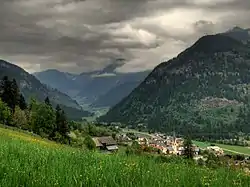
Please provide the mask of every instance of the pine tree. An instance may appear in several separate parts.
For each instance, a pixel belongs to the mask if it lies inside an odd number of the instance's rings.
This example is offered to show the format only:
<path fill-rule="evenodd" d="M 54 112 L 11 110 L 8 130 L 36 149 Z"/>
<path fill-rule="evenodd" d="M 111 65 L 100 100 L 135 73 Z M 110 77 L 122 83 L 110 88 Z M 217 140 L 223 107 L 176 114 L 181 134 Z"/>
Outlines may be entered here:
<path fill-rule="evenodd" d="M 52 105 L 51 105 L 49 97 L 47 96 L 44 102 L 45 102 L 45 104 L 52 107 Z"/>
<path fill-rule="evenodd" d="M 13 114 L 15 110 L 15 107 L 19 105 L 20 96 L 20 92 L 16 81 L 14 78 L 12 81 L 9 80 L 7 76 L 5 76 L 2 81 L 1 88 L 2 91 L 1 96 L 2 101 L 6 103 L 11 110 Z"/>
<path fill-rule="evenodd" d="M 11 108 L 14 112 L 16 106 L 19 106 L 20 96 L 21 95 L 20 92 L 19 88 L 15 79 L 13 79 L 11 83 L 11 94 L 10 92 L 12 100 L 11 104 Z"/>
<path fill-rule="evenodd" d="M 68 134 L 70 130 L 68 124 L 66 116 L 64 110 L 61 109 L 59 105 L 57 105 L 56 108 L 56 126 L 57 132 L 59 132 L 63 138 L 64 140 L 68 140 Z"/>
<path fill-rule="evenodd" d="M 187 157 L 185 158 L 192 159 L 193 158 L 192 143 L 191 137 L 189 136 L 188 135 L 185 139 L 184 144 L 184 155 Z"/>
<path fill-rule="evenodd" d="M 20 95 L 19 102 L 19 106 L 21 110 L 26 110 L 27 108 L 27 104 L 23 95 L 21 93 Z"/>
<path fill-rule="evenodd" d="M 54 130 L 59 131 L 60 125 L 60 119 L 61 109 L 59 105 L 57 105 L 56 108 L 56 129 Z"/>
<path fill-rule="evenodd" d="M 11 103 L 11 99 L 9 94 L 11 91 L 11 80 L 10 82 L 7 76 L 4 76 L 2 80 L 1 87 L 2 92 L 1 94 L 1 98 L 3 102 L 7 104 L 8 107 L 10 107 Z"/>
<path fill-rule="evenodd" d="M 61 110 L 61 121 L 60 119 L 61 123 L 60 128 L 60 133 L 65 137 L 66 137 L 69 131 L 69 129 L 66 117 L 64 110 Z"/>

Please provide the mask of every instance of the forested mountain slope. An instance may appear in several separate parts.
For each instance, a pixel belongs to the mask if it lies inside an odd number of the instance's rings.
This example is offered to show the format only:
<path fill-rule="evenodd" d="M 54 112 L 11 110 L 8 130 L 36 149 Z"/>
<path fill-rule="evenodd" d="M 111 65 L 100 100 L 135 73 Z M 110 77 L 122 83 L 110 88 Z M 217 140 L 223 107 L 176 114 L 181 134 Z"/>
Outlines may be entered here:
<path fill-rule="evenodd" d="M 235 126 L 235 119 L 231 116 L 237 116 L 239 107 L 244 103 L 249 92 L 250 74 L 250 50 L 246 45 L 225 35 L 218 34 L 205 36 L 201 38 L 192 46 L 170 61 L 162 63 L 156 67 L 142 83 L 128 96 L 110 110 L 106 115 L 99 118 L 99 121 L 108 122 L 120 122 L 133 125 L 140 123 L 145 123 L 150 128 L 170 132 L 174 130 L 180 133 L 184 133 L 188 130 L 196 134 L 202 134 L 225 131 L 225 133 L 241 130 L 250 131 L 246 125 L 242 130 Z"/>
<path fill-rule="evenodd" d="M 10 80 L 11 79 L 15 78 L 27 102 L 29 101 L 31 97 L 32 97 L 40 101 L 44 101 L 44 99 L 48 96 L 50 99 L 53 105 L 60 104 L 67 114 L 69 114 L 69 117 L 73 115 L 75 117 L 77 113 L 78 119 L 81 115 L 83 117 L 88 116 L 91 114 L 90 113 L 82 110 L 78 103 L 67 95 L 62 93 L 59 91 L 55 89 L 53 89 L 43 84 L 32 75 L 25 71 L 21 68 L 15 65 L 3 60 L 0 60 L 0 79 L 4 77 L 4 76 L 8 76 Z"/>

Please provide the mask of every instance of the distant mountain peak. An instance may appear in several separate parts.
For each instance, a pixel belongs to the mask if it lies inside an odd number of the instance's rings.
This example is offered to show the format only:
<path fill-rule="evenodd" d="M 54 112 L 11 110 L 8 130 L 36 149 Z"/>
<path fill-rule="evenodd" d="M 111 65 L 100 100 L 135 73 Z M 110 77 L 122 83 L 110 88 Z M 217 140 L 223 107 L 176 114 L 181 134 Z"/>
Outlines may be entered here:
<path fill-rule="evenodd" d="M 235 47 L 239 48 L 238 47 L 242 46 L 242 43 L 226 35 L 218 34 L 214 35 L 207 35 L 202 37 L 196 42 L 195 42 L 193 46 L 192 46 L 182 53 L 181 52 L 181 56 L 183 54 L 203 53 L 207 53 L 224 52 L 234 49 Z"/>
<path fill-rule="evenodd" d="M 224 33 L 221 34 L 224 35 L 225 35 L 230 37 L 234 39 L 242 42 L 245 43 L 250 40 L 250 28 L 244 29 L 239 27 L 235 27 L 229 30 Z"/>
<path fill-rule="evenodd" d="M 244 31 L 246 30 L 240 27 L 236 26 L 234 27 L 228 31 L 226 32 L 235 32 Z"/>

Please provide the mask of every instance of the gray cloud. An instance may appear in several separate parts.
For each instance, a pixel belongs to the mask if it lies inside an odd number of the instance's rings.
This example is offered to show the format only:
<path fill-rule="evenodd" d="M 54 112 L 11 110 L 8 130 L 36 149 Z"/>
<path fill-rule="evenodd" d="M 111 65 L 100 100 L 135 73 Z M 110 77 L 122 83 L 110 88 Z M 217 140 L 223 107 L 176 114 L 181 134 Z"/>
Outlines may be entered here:
<path fill-rule="evenodd" d="M 126 59 L 125 65 L 117 69 L 120 71 L 138 71 L 152 68 L 158 64 L 163 60 L 168 59 L 176 55 L 184 49 L 189 46 L 202 35 L 224 31 L 236 25 L 244 27 L 250 27 L 250 5 L 249 0 L 138 0 L 0 0 L 0 26 L 1 30 L 0 35 L 0 57 L 17 64 L 29 71 L 38 71 L 50 68 L 56 68 L 63 71 L 78 72 L 88 71 L 100 69 L 114 61 L 117 57 Z"/>

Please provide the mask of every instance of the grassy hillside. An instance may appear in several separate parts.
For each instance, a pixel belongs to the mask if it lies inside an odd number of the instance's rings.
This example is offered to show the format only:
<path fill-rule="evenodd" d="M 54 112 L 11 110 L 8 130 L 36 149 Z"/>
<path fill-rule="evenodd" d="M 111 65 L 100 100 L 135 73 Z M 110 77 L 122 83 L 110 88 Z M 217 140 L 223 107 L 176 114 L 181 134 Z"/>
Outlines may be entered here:
<path fill-rule="evenodd" d="M 203 167 L 199 167 L 192 164 L 191 165 L 182 160 L 176 160 L 171 162 L 163 162 L 156 158 L 151 158 L 135 156 L 126 156 L 122 154 L 112 155 L 107 155 L 85 151 L 64 146 L 40 139 L 40 138 L 0 127 L 0 186 L 92 186 L 117 186 L 132 187 L 141 186 L 145 187 L 160 186 L 183 186 L 187 187 L 204 186 L 243 186 L 250 186 L 250 179 L 245 174 L 234 171 L 230 171 L 224 168 L 213 170 Z"/>

